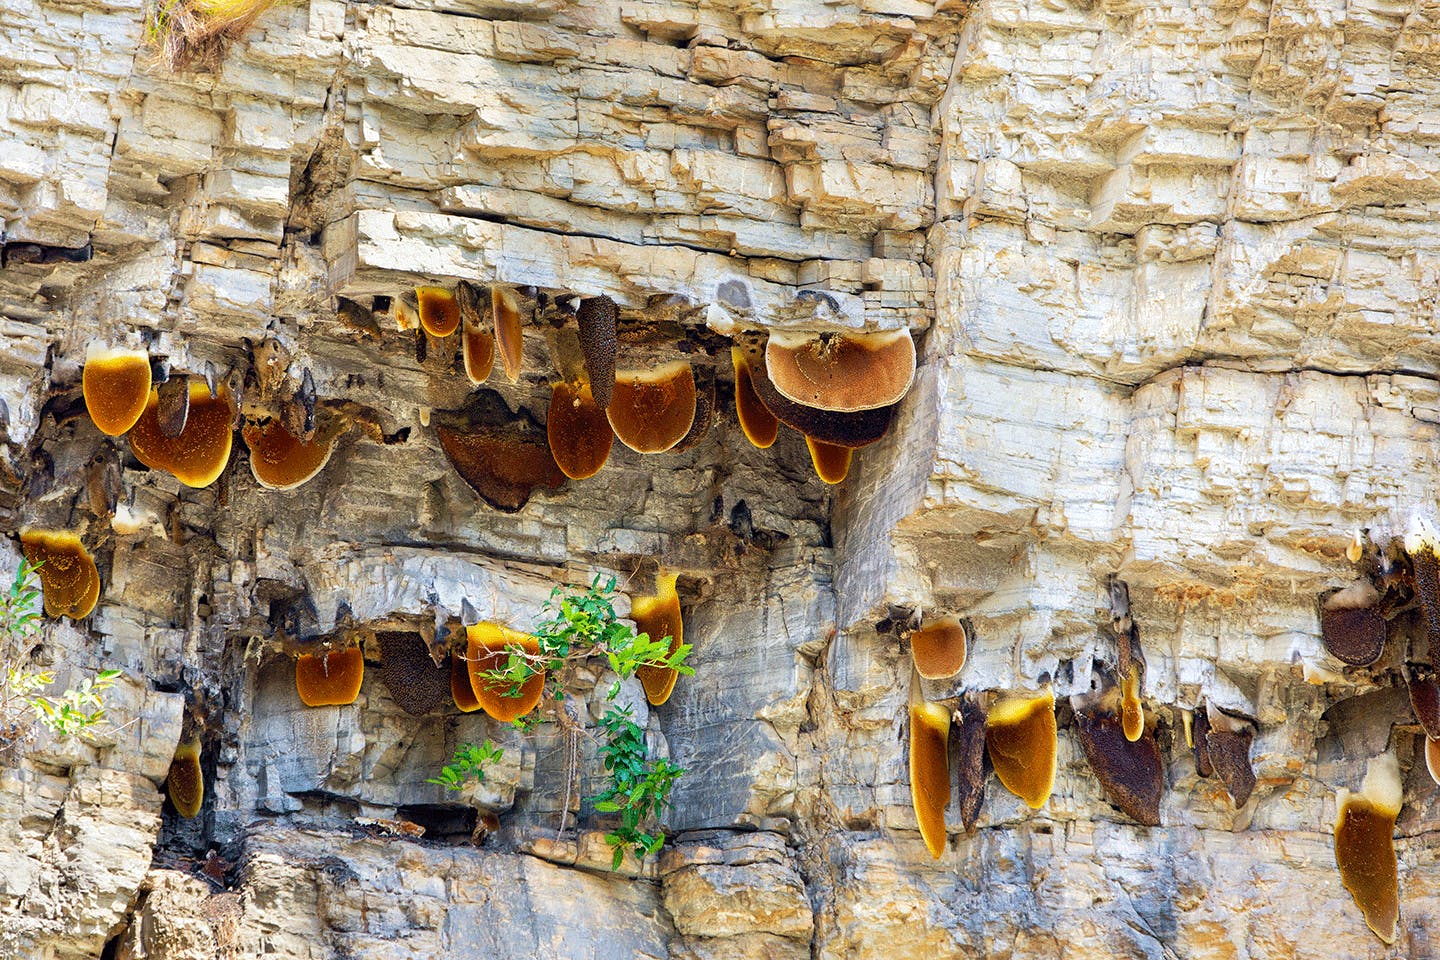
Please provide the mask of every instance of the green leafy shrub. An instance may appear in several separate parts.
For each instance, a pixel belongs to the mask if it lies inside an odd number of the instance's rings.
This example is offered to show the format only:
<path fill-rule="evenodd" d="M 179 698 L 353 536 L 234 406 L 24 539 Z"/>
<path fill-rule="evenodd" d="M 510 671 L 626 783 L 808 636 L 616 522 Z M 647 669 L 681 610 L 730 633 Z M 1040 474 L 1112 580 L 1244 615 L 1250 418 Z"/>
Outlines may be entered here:
<path fill-rule="evenodd" d="M 543 671 L 546 676 L 546 695 L 563 730 L 594 738 L 607 778 L 604 788 L 590 799 L 596 812 L 618 815 L 619 825 L 605 834 L 613 850 L 612 870 L 620 867 L 627 849 L 638 858 L 659 851 L 666 837 L 655 821 L 669 808 L 671 789 L 684 770 L 667 760 L 650 756 L 643 730 L 634 720 L 633 708 L 617 702 L 622 683 L 643 666 L 672 668 L 687 676 L 695 672 L 686 663 L 692 648 L 684 643 L 671 652 L 671 637 L 652 638 L 621 621 L 614 610 L 615 578 L 602 585 L 599 576 L 583 594 L 554 589 L 544 609 L 550 615 L 535 632 L 540 652 L 531 655 L 518 647 L 508 647 L 508 660 L 502 668 L 486 672 L 495 685 L 506 685 L 506 696 L 518 696 L 526 680 Z M 583 728 L 581 718 L 562 706 L 564 699 L 578 692 L 577 671 L 583 663 L 602 658 L 617 678 L 605 693 L 606 709 L 594 729 Z M 481 748 L 465 743 L 437 777 L 427 781 L 458 790 L 473 776 L 483 782 L 485 764 L 498 760 L 502 752 L 487 740 Z M 515 724 L 524 729 L 524 717 Z"/>
<path fill-rule="evenodd" d="M 120 670 L 104 670 L 55 696 L 41 692 L 55 681 L 52 672 L 32 669 L 28 665 L 30 645 L 38 635 L 41 621 L 37 602 L 40 596 L 35 575 L 36 567 L 22 560 L 8 589 L 0 595 L 0 659 L 4 662 L 0 676 L 0 756 L 9 756 L 32 735 L 37 726 L 46 728 L 61 737 L 83 736 L 95 732 L 108 721 L 102 694 L 114 685 L 120 674 Z"/>
<path fill-rule="evenodd" d="M 467 743 L 458 748 L 450 763 L 443 767 L 439 776 L 434 778 L 429 778 L 426 782 L 443 786 L 451 790 L 460 790 L 472 777 L 483 784 L 486 778 L 486 765 L 502 758 L 504 751 L 488 739 L 480 746 Z"/>

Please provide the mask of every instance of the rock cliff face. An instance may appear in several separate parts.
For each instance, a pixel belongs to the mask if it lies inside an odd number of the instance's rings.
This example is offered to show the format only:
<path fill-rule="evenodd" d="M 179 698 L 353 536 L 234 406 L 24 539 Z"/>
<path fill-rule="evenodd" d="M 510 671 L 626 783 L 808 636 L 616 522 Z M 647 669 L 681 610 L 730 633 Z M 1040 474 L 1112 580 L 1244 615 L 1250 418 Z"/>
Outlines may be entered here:
<path fill-rule="evenodd" d="M 174 74 L 154 64 L 140 0 L 5 0 L 0 5 L 0 528 L 33 523 L 79 530 L 99 561 L 104 591 L 90 619 L 48 626 L 39 655 L 66 683 L 105 665 L 125 671 L 109 703 L 118 728 L 92 743 L 39 739 L 0 770 L 0 955 L 40 960 L 627 958 L 1280 958 L 1440 956 L 1440 802 L 1400 678 L 1403 642 L 1368 669 L 1342 669 L 1321 647 L 1317 597 L 1356 576 L 1345 550 L 1359 527 L 1381 541 L 1440 500 L 1440 2 L 1059 0 L 420 0 L 404 5 L 299 0 L 272 8 L 214 70 Z M 658 563 L 678 572 L 696 673 L 642 720 L 655 746 L 685 766 L 661 857 L 614 872 L 588 797 L 600 774 L 593 750 L 544 725 L 528 736 L 474 714 L 406 714 L 372 670 L 355 705 L 306 710 L 294 694 L 291 638 L 365 626 L 426 632 L 458 623 L 465 599 L 485 618 L 531 627 L 550 588 L 610 574 L 647 593 Z M 393 298 L 414 284 L 465 280 L 617 300 L 640 363 L 683 354 L 716 379 L 718 419 L 687 452 L 646 457 L 618 447 L 603 471 L 502 514 L 481 503 L 445 461 L 431 421 L 471 392 L 453 344 L 395 327 Z M 176 369 L 255 382 L 255 347 L 269 338 L 288 356 L 284 391 L 310 383 L 355 422 L 318 478 L 288 493 L 257 485 L 240 444 L 218 483 L 196 491 L 140 464 L 85 417 L 79 371 L 91 340 L 142 344 Z M 965 834 L 953 800 L 947 850 L 932 862 L 916 828 L 906 765 L 910 659 L 899 630 L 916 612 L 968 617 L 974 645 L 957 679 L 924 683 L 930 699 L 1051 684 L 1063 703 L 1055 794 L 1034 813 L 991 778 L 977 831 Z M 799 434 L 757 451 L 734 424 L 729 335 L 792 327 L 913 330 L 921 367 L 892 429 L 834 489 L 815 479 Z M 1116 663 L 1110 583 L 1127 585 L 1166 775 L 1159 828 L 1140 827 L 1109 803 L 1084 758 L 1066 702 Z M 1358 787 L 1367 759 L 1390 750 L 1404 771 L 1398 941 L 1388 949 L 1368 931 L 1335 869 L 1335 790 Z M 1182 721 L 1206 702 L 1255 719 L 1255 797 L 1238 812 L 1217 780 L 1198 776 Z M 159 791 L 182 730 L 200 732 L 207 798 L 200 818 L 180 820 Z M 490 382 L 506 405 L 544 421 L 551 367 L 545 324 L 526 328 L 524 378 Z M 427 782 L 458 744 L 487 736 L 508 749 L 487 783 L 457 799 Z M 425 840 L 389 837 L 361 821 L 420 822 Z M 498 814 L 500 829 L 473 835 L 477 809 Z"/>

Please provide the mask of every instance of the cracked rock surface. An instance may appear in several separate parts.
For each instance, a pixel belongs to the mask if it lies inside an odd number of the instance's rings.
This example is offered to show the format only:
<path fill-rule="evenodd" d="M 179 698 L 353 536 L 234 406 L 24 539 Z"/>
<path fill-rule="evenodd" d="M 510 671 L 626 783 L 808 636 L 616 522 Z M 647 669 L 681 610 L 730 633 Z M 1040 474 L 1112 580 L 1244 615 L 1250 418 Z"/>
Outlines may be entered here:
<path fill-rule="evenodd" d="M 1440 801 L 1403 685 L 1403 642 L 1370 667 L 1346 669 L 1323 652 L 1317 598 L 1357 577 L 1345 550 L 1359 528 L 1380 543 L 1440 503 L 1440 3 L 1118 0 L 418 0 L 402 4 L 299 0 L 270 9 L 214 70 L 169 74 L 145 44 L 143 0 L 2 0 L 0 26 L 0 531 L 32 524 L 76 529 L 97 557 L 104 589 L 92 617 L 47 625 L 36 659 L 66 685 L 107 666 L 124 671 L 108 702 L 118 728 L 89 744 L 38 737 L 0 767 L 0 956 L 40 960 L 670 958 L 689 960 L 944 957 L 1242 959 L 1440 956 Z M 627 689 L 653 747 L 684 766 L 663 855 L 610 872 L 603 823 L 583 800 L 603 776 L 593 749 L 544 723 L 531 735 L 446 709 L 412 717 L 381 681 L 377 641 L 355 705 L 306 710 L 294 693 L 292 639 L 363 627 L 432 636 L 463 613 L 530 628 L 552 587 L 614 574 L 634 596 L 649 593 L 657 564 L 678 572 L 694 669 L 658 709 Z M 484 505 L 449 465 L 434 429 L 471 394 L 456 343 L 396 328 L 394 298 L 414 283 L 533 285 L 550 311 L 526 327 L 520 383 L 492 374 L 490 403 L 544 422 L 552 375 L 550 326 L 571 296 L 609 295 L 620 307 L 622 369 L 685 357 L 716 382 L 719 419 L 695 447 L 648 458 L 617 445 L 604 469 L 503 514 Z M 303 383 L 348 426 L 319 476 L 288 493 L 260 487 L 240 441 L 220 481 L 197 491 L 143 465 L 87 419 L 79 385 L 86 345 L 100 339 L 146 347 L 174 368 L 290 398 Z M 1034 813 L 991 778 L 976 832 L 962 832 L 956 792 L 944 856 L 930 859 L 910 806 L 906 740 L 911 658 L 898 628 L 917 612 L 966 618 L 974 638 L 959 676 L 923 684 L 928 698 L 1053 686 L 1061 707 L 1055 793 Z M 734 422 L 730 334 L 798 326 L 914 331 L 921 365 L 891 429 L 834 489 L 816 480 L 800 435 L 755 450 Z M 1111 579 L 1127 585 L 1165 777 L 1158 827 L 1140 827 L 1110 804 L 1084 758 L 1067 701 L 1115 669 Z M 1388 749 L 1401 761 L 1399 938 L 1388 948 L 1367 930 L 1334 865 L 1335 794 Z M 1184 719 L 1207 703 L 1254 721 L 1252 800 L 1236 811 L 1219 780 L 1198 776 Z M 200 818 L 181 821 L 161 793 L 175 744 L 198 728 L 207 797 Z M 458 744 L 488 737 L 506 750 L 487 782 L 455 797 L 427 782 Z M 420 841 L 375 826 L 404 819 L 427 828 Z M 0 540 L 0 574 L 20 559 L 10 536 Z"/>

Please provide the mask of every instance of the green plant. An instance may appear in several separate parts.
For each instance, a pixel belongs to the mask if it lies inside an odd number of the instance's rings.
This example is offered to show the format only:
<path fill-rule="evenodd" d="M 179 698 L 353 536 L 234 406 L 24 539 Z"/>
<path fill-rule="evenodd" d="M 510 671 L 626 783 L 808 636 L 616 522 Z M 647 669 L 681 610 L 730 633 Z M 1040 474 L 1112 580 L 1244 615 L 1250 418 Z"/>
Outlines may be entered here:
<path fill-rule="evenodd" d="M 671 652 L 671 637 L 652 638 L 621 621 L 614 610 L 615 578 L 602 584 L 598 575 L 585 592 L 569 593 L 557 587 L 546 602 L 545 612 L 551 614 L 534 633 L 540 647 L 537 654 L 512 646 L 504 666 L 485 674 L 495 686 L 505 686 L 505 696 L 518 696 L 525 681 L 539 672 L 545 672 L 547 706 L 568 734 L 585 734 L 599 741 L 598 753 L 607 776 L 603 789 L 590 798 L 597 813 L 618 814 L 620 824 L 605 835 L 613 851 L 612 869 L 619 869 L 628 848 L 637 858 L 659 851 L 666 835 L 654 822 L 669 807 L 672 787 L 685 770 L 665 759 L 651 757 L 641 727 L 635 723 L 632 707 L 617 702 L 622 682 L 643 666 L 670 668 L 690 676 L 695 671 L 686 664 L 692 648 L 684 643 Z M 605 693 L 606 708 L 593 732 L 581 726 L 583 712 L 564 709 L 563 702 L 578 691 L 577 669 L 587 661 L 602 658 L 616 677 Z M 483 748 L 464 744 L 434 782 L 458 790 L 472 774 L 483 780 L 484 765 L 501 755 L 488 740 Z M 515 723 L 525 729 L 526 717 Z"/>
<path fill-rule="evenodd" d="M 460 790 L 472 776 L 480 782 L 486 781 L 486 767 L 489 763 L 500 760 L 504 751 L 488 739 L 480 746 L 467 743 L 458 748 L 450 763 L 443 767 L 439 777 L 429 778 L 425 782 L 443 786 L 451 790 Z"/>
<path fill-rule="evenodd" d="M 598 723 L 607 736 L 600 750 L 604 767 L 610 776 L 607 788 L 593 799 L 596 812 L 620 814 L 620 826 L 606 834 L 607 843 L 614 849 L 612 869 L 618 869 L 628 846 L 638 857 L 659 852 L 666 835 L 657 827 L 653 833 L 648 831 L 647 826 L 669 806 L 669 796 L 674 783 L 685 771 L 663 758 L 649 759 L 642 729 L 634 723 L 631 708 L 618 706 L 612 703 Z"/>
<path fill-rule="evenodd" d="M 55 696 L 40 692 L 54 682 L 53 673 L 28 668 L 29 644 L 37 637 L 41 622 L 36 603 L 40 595 L 35 576 L 36 567 L 22 560 L 7 591 L 0 595 L 0 656 L 6 666 L 0 676 L 0 753 L 10 753 L 30 736 L 37 723 L 63 738 L 94 733 L 107 719 L 102 694 L 114 685 L 120 674 L 120 670 L 104 670 Z"/>

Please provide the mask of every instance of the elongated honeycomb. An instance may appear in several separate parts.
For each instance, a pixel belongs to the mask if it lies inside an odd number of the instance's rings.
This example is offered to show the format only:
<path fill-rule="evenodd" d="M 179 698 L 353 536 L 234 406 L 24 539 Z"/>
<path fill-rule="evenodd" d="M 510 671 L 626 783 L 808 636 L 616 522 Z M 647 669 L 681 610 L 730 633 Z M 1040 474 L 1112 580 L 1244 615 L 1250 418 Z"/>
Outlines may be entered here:
<path fill-rule="evenodd" d="M 1401 808 L 1403 792 L 1398 766 L 1392 756 L 1385 754 L 1369 762 L 1361 791 L 1356 795 L 1342 788 L 1338 794 L 1338 813 L 1334 834 L 1335 856 L 1343 884 L 1351 894 L 1371 930 L 1388 945 L 1395 942 L 1399 910 L 1397 864 L 1393 841 L 1395 822 Z"/>
<path fill-rule="evenodd" d="M 174 755 L 166 781 L 167 793 L 172 804 L 181 817 L 192 818 L 198 815 L 203 804 L 204 790 L 203 775 L 200 763 L 200 744 L 198 738 L 179 745 Z"/>
<path fill-rule="evenodd" d="M 450 693 L 451 672 L 448 665 L 436 665 L 424 640 L 418 633 L 403 631 L 379 631 L 375 635 L 381 649 L 381 679 L 395 703 L 412 716 L 421 716 L 430 712 Z"/>
<path fill-rule="evenodd" d="M 547 415 L 547 439 L 556 464 L 567 477 L 576 480 L 586 479 L 598 473 L 610 456 L 615 436 L 605 411 L 593 398 L 589 384 L 561 381 L 553 384 L 551 401 Z"/>
<path fill-rule="evenodd" d="M 1079 738 L 1086 758 L 1110 801 L 1123 812 L 1142 824 L 1157 827 L 1160 823 L 1160 806 L 1164 788 L 1163 763 L 1153 733 L 1142 728 L 1141 735 L 1132 740 L 1123 729 L 1122 721 L 1108 710 L 1087 710 L 1076 713 Z"/>
<path fill-rule="evenodd" d="M 985 711 L 971 694 L 964 698 L 953 713 L 949 738 L 951 754 L 950 763 L 956 774 L 956 795 L 962 824 L 967 831 L 973 831 L 983 807 L 987 777 L 985 769 L 986 723 Z"/>
<path fill-rule="evenodd" d="M 617 335 L 618 307 L 610 297 L 603 295 L 582 300 L 577 311 L 580 344 L 583 352 L 586 375 L 592 386 L 595 402 L 601 409 L 608 407 L 612 394 L 615 376 L 615 364 L 618 347 Z"/>
<path fill-rule="evenodd" d="M 473 385 L 479 385 L 486 382 L 493 368 L 495 353 L 495 345 L 494 336 L 488 330 L 466 323 L 462 331 L 462 356 L 467 377 Z"/>
<path fill-rule="evenodd" d="M 951 718 L 951 710 L 941 704 L 922 701 L 911 702 L 909 710 L 910 722 L 909 766 L 912 802 L 921 834 L 932 857 L 937 859 L 943 854 L 947 839 L 945 811 L 950 799 L 950 783 L 948 757 L 948 740 Z"/>
<path fill-rule="evenodd" d="M 1139 664 L 1132 661 L 1127 674 L 1121 681 L 1120 723 L 1125 739 L 1133 743 L 1139 740 L 1144 730 L 1144 715 L 1139 693 L 1140 683 Z"/>
<path fill-rule="evenodd" d="M 495 343 L 507 379 L 512 383 L 518 382 L 523 368 L 523 328 L 525 321 L 525 302 L 516 290 L 496 284 L 491 286 L 491 298 Z"/>
<path fill-rule="evenodd" d="M 834 485 L 843 481 L 848 474 L 852 461 L 854 452 L 853 448 L 827 443 L 807 435 L 805 439 L 817 476 L 827 484 Z"/>
<path fill-rule="evenodd" d="M 735 378 L 735 400 L 737 419 L 747 439 L 757 448 L 766 449 L 773 445 L 778 435 L 779 422 L 775 415 L 763 404 L 755 390 L 750 364 L 745 352 L 739 348 L 732 348 L 732 361 Z"/>
<path fill-rule="evenodd" d="M 470 681 L 470 676 L 466 661 L 462 656 L 452 656 L 450 663 L 450 686 L 452 698 L 456 706 L 461 712 L 470 713 L 481 709 L 480 701 L 476 697 Z"/>
<path fill-rule="evenodd" d="M 657 579 L 657 593 L 653 596 L 632 598 L 631 616 L 636 622 L 638 631 L 648 634 L 652 640 L 659 640 L 668 636 L 672 638 L 669 650 L 672 654 L 683 642 L 683 626 L 680 603 L 676 589 L 678 578 L 676 574 L 662 574 Z M 656 706 L 664 704 L 672 693 L 679 674 L 674 668 L 647 666 L 638 667 L 637 674 L 649 703 Z"/>
<path fill-rule="evenodd" d="M 1026 697 L 1009 697 L 991 706 L 987 718 L 987 748 L 995 772 L 1004 786 L 1034 809 L 1043 807 L 1053 788 L 1056 766 L 1057 733 L 1053 691 L 1048 689 L 1039 695 Z"/>

